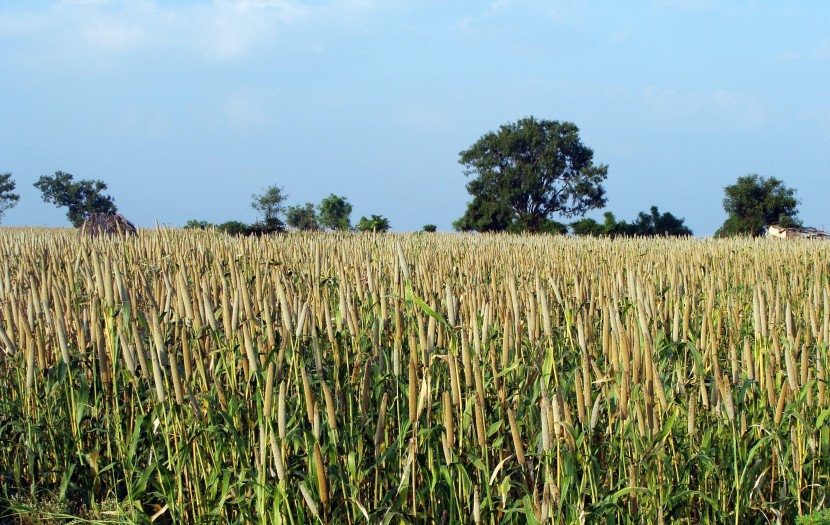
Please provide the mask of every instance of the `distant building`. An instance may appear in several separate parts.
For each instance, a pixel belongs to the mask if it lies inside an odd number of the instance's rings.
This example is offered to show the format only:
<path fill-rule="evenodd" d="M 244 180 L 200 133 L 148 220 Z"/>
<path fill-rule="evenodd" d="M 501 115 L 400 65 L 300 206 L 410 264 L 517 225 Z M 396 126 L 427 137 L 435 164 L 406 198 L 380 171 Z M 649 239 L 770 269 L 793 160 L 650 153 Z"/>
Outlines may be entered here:
<path fill-rule="evenodd" d="M 830 234 L 824 231 L 810 227 L 785 227 L 775 224 L 766 226 L 766 237 L 785 239 L 802 238 L 830 240 Z"/>

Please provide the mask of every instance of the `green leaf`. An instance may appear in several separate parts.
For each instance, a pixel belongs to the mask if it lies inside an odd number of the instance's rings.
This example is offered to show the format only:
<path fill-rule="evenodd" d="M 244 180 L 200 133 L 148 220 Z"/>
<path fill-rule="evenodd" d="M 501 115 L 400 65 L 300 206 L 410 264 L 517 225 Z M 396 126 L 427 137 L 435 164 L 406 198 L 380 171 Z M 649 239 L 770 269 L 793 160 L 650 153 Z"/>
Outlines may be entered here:
<path fill-rule="evenodd" d="M 626 487 L 626 488 L 619 490 L 609 497 L 615 502 L 616 502 L 623 497 L 632 494 L 646 494 L 653 495 L 653 491 L 646 487 Z"/>

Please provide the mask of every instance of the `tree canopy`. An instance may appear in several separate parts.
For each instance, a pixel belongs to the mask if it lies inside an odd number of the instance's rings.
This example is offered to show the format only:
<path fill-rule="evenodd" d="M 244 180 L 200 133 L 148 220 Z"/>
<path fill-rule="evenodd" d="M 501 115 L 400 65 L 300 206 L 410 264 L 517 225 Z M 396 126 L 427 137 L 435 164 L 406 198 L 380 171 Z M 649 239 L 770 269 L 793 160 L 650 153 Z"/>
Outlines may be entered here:
<path fill-rule="evenodd" d="M 777 223 L 787 227 L 800 225 L 801 223 L 797 216 L 799 202 L 795 195 L 796 191 L 785 186 L 782 181 L 773 177 L 766 178 L 754 173 L 738 178 L 737 182 L 724 188 L 725 197 L 722 204 L 728 216 L 721 228 L 716 232 L 716 236 L 721 237 L 738 235 L 761 236 L 766 226 Z"/>
<path fill-rule="evenodd" d="M 691 229 L 686 226 L 683 218 L 678 218 L 668 212 L 661 214 L 656 206 L 651 206 L 649 212 L 640 212 L 634 222 L 630 225 L 632 234 L 640 236 L 690 236 L 693 234 Z"/>
<path fill-rule="evenodd" d="M 42 192 L 42 198 L 44 202 L 51 203 L 59 207 L 68 207 L 67 217 L 74 227 L 80 227 L 89 216 L 94 213 L 117 213 L 117 208 L 112 197 L 103 193 L 107 189 L 107 185 L 99 180 L 81 180 L 75 181 L 73 175 L 57 170 L 53 176 L 41 176 L 34 185 Z"/>
<path fill-rule="evenodd" d="M 363 232 L 387 232 L 390 228 L 390 223 L 385 217 L 373 214 L 369 219 L 363 216 L 361 218 L 356 227 L 357 230 Z"/>
<path fill-rule="evenodd" d="M 612 237 L 628 235 L 629 229 L 629 225 L 624 221 L 617 221 L 615 216 L 612 212 L 608 211 L 604 213 L 604 222 L 600 223 L 592 218 L 585 218 L 575 221 L 570 224 L 570 229 L 574 235 L 585 236 L 605 236 Z"/>
<path fill-rule="evenodd" d="M 4 173 L 0 175 L 0 220 L 1 222 L 6 211 L 12 208 L 19 202 L 20 196 L 15 193 L 11 193 L 16 189 L 16 184 L 12 179 L 12 173 Z"/>
<path fill-rule="evenodd" d="M 464 175 L 474 177 L 466 186 L 473 198 L 463 216 L 453 224 L 458 230 L 468 231 L 519 231 L 540 232 L 551 226 L 545 222 L 554 214 L 569 217 L 582 215 L 589 210 L 605 206 L 605 191 L 602 185 L 607 176 L 608 165 L 593 165 L 593 151 L 581 142 L 577 126 L 569 122 L 542 120 L 529 117 L 504 125 L 496 132 L 487 133 L 468 149 L 461 152 L 459 163 L 465 167 Z"/>
<path fill-rule="evenodd" d="M 621 236 L 692 236 L 692 231 L 684 223 L 684 219 L 676 217 L 668 212 L 661 214 L 656 206 L 652 206 L 648 212 L 640 212 L 635 220 L 630 223 L 622 220 L 618 221 L 612 212 L 604 212 L 604 222 L 600 223 L 590 218 L 585 218 L 570 224 L 571 230 L 575 235 L 606 236 L 612 237 Z"/>
<path fill-rule="evenodd" d="M 215 226 L 207 221 L 201 220 L 192 219 L 188 220 L 184 226 L 184 229 L 208 229 Z"/>
<path fill-rule="evenodd" d="M 280 216 L 284 211 L 284 201 L 288 198 L 283 189 L 275 185 L 272 185 L 265 188 L 261 193 L 252 195 L 252 201 L 251 206 L 263 216 L 264 232 L 275 231 L 280 231 L 284 230 L 284 224 Z"/>
<path fill-rule="evenodd" d="M 345 198 L 334 194 L 331 194 L 322 200 L 318 208 L 320 225 L 331 230 L 351 230 L 350 215 L 352 211 L 352 206 Z"/>
<path fill-rule="evenodd" d="M 316 213 L 314 204 L 307 203 L 303 206 L 289 206 L 286 211 L 286 221 L 288 226 L 296 230 L 315 231 L 320 229 L 319 221 Z"/>

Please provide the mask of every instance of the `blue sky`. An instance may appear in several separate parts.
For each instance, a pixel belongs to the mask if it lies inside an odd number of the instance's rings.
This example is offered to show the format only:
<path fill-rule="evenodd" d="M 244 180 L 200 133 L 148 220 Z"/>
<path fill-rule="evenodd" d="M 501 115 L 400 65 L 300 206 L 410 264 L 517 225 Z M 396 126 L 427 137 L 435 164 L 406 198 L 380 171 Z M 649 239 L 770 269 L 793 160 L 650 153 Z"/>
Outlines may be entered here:
<path fill-rule="evenodd" d="M 22 201 L 3 218 L 3 225 L 68 225 L 64 211 L 43 202 L 32 184 L 42 175 L 65 170 L 79 179 L 104 179 L 121 212 L 140 226 L 183 225 L 188 219 L 255 221 L 250 195 L 273 183 L 285 188 L 290 204 L 316 203 L 331 192 L 345 197 L 354 205 L 353 224 L 363 215 L 384 214 L 395 231 L 415 231 L 430 222 L 447 231 L 469 201 L 458 154 L 485 133 L 526 116 L 575 122 L 598 163 L 609 164 L 607 210 L 628 221 L 653 204 L 682 218 L 699 235 L 711 235 L 724 220 L 722 188 L 748 172 L 777 177 L 798 190 L 802 218 L 811 226 L 830 227 L 830 62 L 830 2 L 668 0 L 613 2 L 514 0 L 308 0 L 170 1 L 152 0 L 3 1 L 0 14 L 0 172 L 12 172 Z"/>

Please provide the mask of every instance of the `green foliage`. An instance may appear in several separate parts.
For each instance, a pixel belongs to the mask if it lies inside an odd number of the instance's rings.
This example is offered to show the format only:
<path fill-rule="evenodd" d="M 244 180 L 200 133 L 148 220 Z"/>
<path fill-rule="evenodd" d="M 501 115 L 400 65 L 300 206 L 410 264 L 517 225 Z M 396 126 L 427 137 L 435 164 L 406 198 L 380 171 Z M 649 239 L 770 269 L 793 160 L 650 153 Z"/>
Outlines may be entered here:
<path fill-rule="evenodd" d="M 247 235 L 249 232 L 249 226 L 239 221 L 231 220 L 218 225 L 217 229 L 230 235 Z"/>
<path fill-rule="evenodd" d="M 632 235 L 643 236 L 689 236 L 693 235 L 691 229 L 684 225 L 684 219 L 675 217 L 671 213 L 667 212 L 660 214 L 657 206 L 651 206 L 649 213 L 640 212 L 637 218 L 630 226 L 630 231 Z"/>
<path fill-rule="evenodd" d="M 34 185 L 42 192 L 42 198 L 44 202 L 51 203 L 59 207 L 68 207 L 67 217 L 74 227 L 80 227 L 89 216 L 94 213 L 115 213 L 117 208 L 112 197 L 101 193 L 108 188 L 105 183 L 99 180 L 84 180 L 74 181 L 73 175 L 58 170 L 53 176 L 41 176 Z"/>
<path fill-rule="evenodd" d="M 469 204 L 464 216 L 453 222 L 453 227 L 459 231 L 466 231 L 491 232 L 506 231 L 513 223 L 511 210 L 502 201 L 498 200 L 494 197 L 490 198 L 476 195 Z"/>
<path fill-rule="evenodd" d="M 15 182 L 11 179 L 12 173 L 4 173 L 0 175 L 0 221 L 1 221 L 5 212 L 15 206 L 18 202 L 20 198 L 18 194 L 12 193 L 16 186 Z"/>
<path fill-rule="evenodd" d="M 322 200 L 318 208 L 320 225 L 331 230 L 351 230 L 350 216 L 352 209 L 352 205 L 343 197 L 332 194 Z"/>
<path fill-rule="evenodd" d="M 830 509 L 822 509 L 811 514 L 797 517 L 796 520 L 796 525 L 830 525 Z"/>
<path fill-rule="evenodd" d="M 307 203 L 303 206 L 289 206 L 286 211 L 286 222 L 288 226 L 296 230 L 311 231 L 315 231 L 320 229 L 319 221 L 313 203 Z"/>
<path fill-rule="evenodd" d="M 658 236 L 692 236 L 692 232 L 684 223 L 684 219 L 676 217 L 668 212 L 661 214 L 656 206 L 652 206 L 649 212 L 640 212 L 634 222 L 617 221 L 613 212 L 604 212 L 604 222 L 601 224 L 590 218 L 585 218 L 571 223 L 570 227 L 573 234 L 578 235 L 615 237 L 620 236 L 639 236 L 643 237 Z"/>
<path fill-rule="evenodd" d="M 423 226 L 422 231 L 426 232 L 433 233 L 437 231 L 437 226 L 433 224 L 427 224 Z"/>
<path fill-rule="evenodd" d="M 541 224 L 538 233 L 555 234 L 568 234 L 568 226 L 565 224 L 554 220 L 548 219 L 544 219 Z"/>
<path fill-rule="evenodd" d="M 382 216 L 372 214 L 370 220 L 362 216 L 356 227 L 357 230 L 363 232 L 387 232 L 390 228 L 389 220 Z"/>
<path fill-rule="evenodd" d="M 797 218 L 799 200 L 795 197 L 796 191 L 785 186 L 782 181 L 773 177 L 766 178 L 753 173 L 743 177 L 739 177 L 736 183 L 724 188 L 725 195 L 723 205 L 728 217 L 722 226 L 716 233 L 717 238 L 739 235 L 757 236 L 762 235 L 765 227 L 771 224 L 780 224 L 785 227 L 800 226 L 801 222 Z"/>
<path fill-rule="evenodd" d="M 468 149 L 460 153 L 460 162 L 465 168 L 465 175 L 474 177 L 467 185 L 467 190 L 473 197 L 464 215 L 453 224 L 456 229 L 464 231 L 518 231 L 541 232 L 545 227 L 545 222 L 553 213 L 568 217 L 583 215 L 586 211 L 604 206 L 606 199 L 602 183 L 607 177 L 607 165 L 593 165 L 593 151 L 581 143 L 578 128 L 572 123 L 536 119 L 530 117 L 501 126 L 498 132 L 488 132 Z"/>
<path fill-rule="evenodd" d="M 260 194 L 252 194 L 252 201 L 251 206 L 262 215 L 265 229 L 269 231 L 284 231 L 284 224 L 280 217 L 284 210 L 284 202 L 287 198 L 283 189 L 275 185 L 267 186 Z"/>
<path fill-rule="evenodd" d="M 602 236 L 601 226 L 595 219 L 586 217 L 577 221 L 572 222 L 569 227 L 571 232 L 575 235 L 582 236 Z"/>
<path fill-rule="evenodd" d="M 284 228 L 280 225 L 279 227 L 275 227 L 266 223 L 258 222 L 252 224 L 248 224 L 238 221 L 233 220 L 220 224 L 215 228 L 220 231 L 232 236 L 243 235 L 241 236 L 262 235 L 284 232 Z"/>
<path fill-rule="evenodd" d="M 206 221 L 200 220 L 190 220 L 185 224 L 184 229 L 207 229 L 213 226 L 213 224 Z"/>

